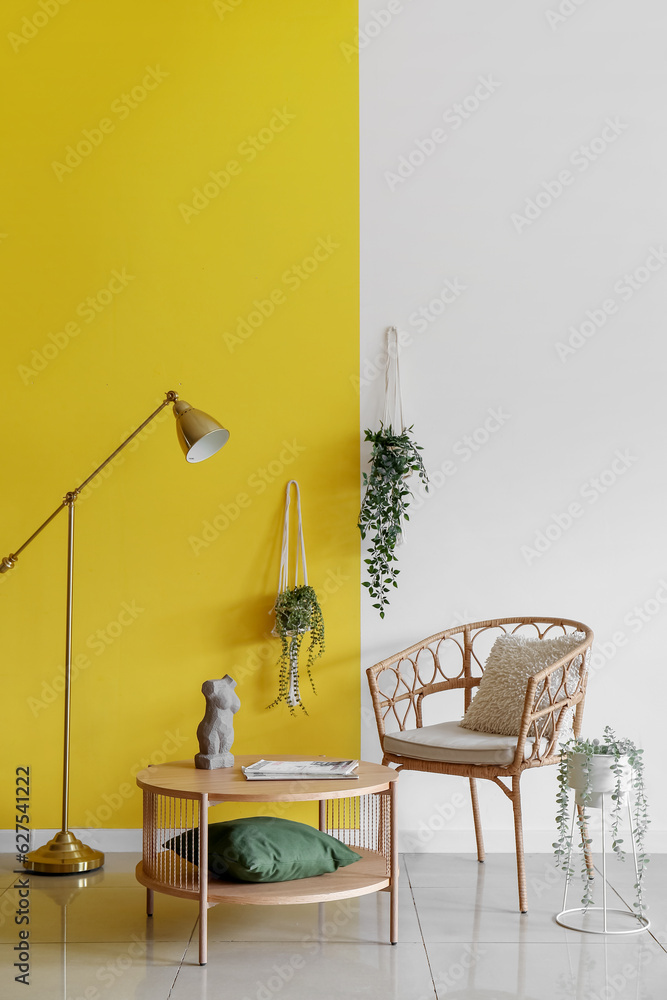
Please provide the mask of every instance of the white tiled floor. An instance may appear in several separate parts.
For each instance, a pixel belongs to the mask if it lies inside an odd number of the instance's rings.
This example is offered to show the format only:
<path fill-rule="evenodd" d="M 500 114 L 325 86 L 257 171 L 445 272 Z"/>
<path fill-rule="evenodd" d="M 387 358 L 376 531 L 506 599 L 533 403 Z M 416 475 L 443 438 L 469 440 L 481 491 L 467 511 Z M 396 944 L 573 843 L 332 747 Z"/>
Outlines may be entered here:
<path fill-rule="evenodd" d="M 84 878 L 29 876 L 30 882 L 30 990 L 15 982 L 19 926 L 14 923 L 18 894 L 12 856 L 0 856 L 0 1000 L 27 996 L 33 1000 L 304 1000 L 351 997 L 395 1000 L 666 1000 L 667 992 L 667 855 L 653 856 L 648 874 L 651 931 L 628 937 L 607 937 L 566 930 L 553 921 L 562 901 L 562 882 L 549 855 L 527 856 L 530 913 L 517 913 L 514 855 L 490 855 L 482 866 L 470 855 L 406 855 L 401 858 L 399 945 L 388 945 L 388 895 L 383 893 L 327 904 L 284 907 L 219 906 L 209 910 L 209 964 L 197 965 L 197 903 L 156 894 L 154 918 L 145 917 L 145 892 L 134 879 L 135 855 L 109 855 L 104 870 Z M 609 866 L 610 904 L 621 907 L 631 898 L 631 869 L 612 861 Z M 573 891 L 570 906 L 579 901 Z"/>

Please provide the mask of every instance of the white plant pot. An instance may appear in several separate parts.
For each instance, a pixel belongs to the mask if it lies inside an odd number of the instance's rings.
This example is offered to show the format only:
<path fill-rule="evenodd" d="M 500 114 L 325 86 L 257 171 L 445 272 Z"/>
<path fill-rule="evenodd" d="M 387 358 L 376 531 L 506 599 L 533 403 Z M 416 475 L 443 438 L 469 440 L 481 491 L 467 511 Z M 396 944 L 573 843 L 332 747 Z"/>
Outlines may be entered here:
<path fill-rule="evenodd" d="M 593 754 L 590 758 L 590 767 L 589 782 L 590 798 L 586 805 L 591 808 L 601 808 L 604 794 L 610 795 L 616 790 L 617 776 L 611 768 L 616 759 L 613 755 Z M 581 753 L 569 753 L 568 758 L 568 766 L 567 777 L 569 787 L 575 790 L 575 800 L 578 805 L 584 805 L 582 795 L 586 788 L 587 778 L 584 764 L 588 755 Z M 626 755 L 620 759 L 621 769 L 621 798 L 620 805 L 624 805 L 627 798 L 627 792 L 632 788 L 632 770 Z"/>

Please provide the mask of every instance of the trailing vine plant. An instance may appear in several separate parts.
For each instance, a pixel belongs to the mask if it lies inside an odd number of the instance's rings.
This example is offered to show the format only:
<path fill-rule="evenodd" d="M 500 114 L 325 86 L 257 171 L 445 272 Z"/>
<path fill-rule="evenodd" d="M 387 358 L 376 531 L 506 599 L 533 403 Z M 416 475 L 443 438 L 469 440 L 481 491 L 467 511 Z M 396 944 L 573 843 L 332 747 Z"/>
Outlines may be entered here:
<path fill-rule="evenodd" d="M 636 895 L 633 906 L 641 918 L 645 912 L 644 891 L 644 878 L 649 859 L 645 849 L 645 839 L 649 821 L 644 781 L 643 750 L 637 747 L 632 740 L 617 737 L 613 729 L 606 726 L 603 740 L 585 740 L 574 738 L 562 745 L 557 777 L 557 840 L 553 844 L 557 866 L 570 878 L 574 875 L 571 859 L 573 847 L 569 826 L 569 771 L 573 754 L 582 754 L 582 769 L 584 776 L 584 786 L 580 791 L 582 807 L 577 813 L 577 824 L 582 855 L 581 875 L 583 886 L 582 904 L 585 909 L 592 903 L 594 879 L 587 862 L 592 841 L 587 834 L 590 816 L 586 810 L 590 807 L 592 762 L 595 755 L 607 755 L 614 759 L 608 764 L 616 779 L 612 794 L 611 827 L 612 848 L 619 861 L 625 861 L 624 840 L 619 835 L 619 826 L 625 793 L 623 788 L 627 764 L 631 769 L 634 797 L 633 818 L 637 871 L 637 881 L 634 885 Z"/>
<path fill-rule="evenodd" d="M 372 535 L 365 564 L 370 579 L 363 582 L 382 619 L 388 606 L 390 587 L 398 587 L 397 577 L 400 571 L 394 564 L 397 562 L 396 547 L 400 537 L 403 521 L 409 521 L 408 508 L 413 494 L 406 479 L 416 471 L 427 492 L 429 481 L 420 453 L 422 449 L 412 438 L 412 426 L 395 434 L 390 423 L 386 428 L 381 422 L 379 431 L 365 429 L 365 441 L 372 442 L 371 467 L 369 473 L 364 472 L 363 479 L 365 490 L 358 521 L 358 525 L 362 539 Z"/>
<path fill-rule="evenodd" d="M 281 640 L 281 653 L 278 661 L 279 675 L 279 689 L 277 697 L 268 707 L 272 708 L 284 700 L 293 716 L 297 705 L 308 715 L 302 702 L 299 683 L 299 657 L 305 633 L 310 633 L 306 670 L 313 692 L 316 693 L 312 673 L 313 663 L 325 652 L 325 635 L 323 614 L 315 590 L 310 586 L 306 585 L 287 589 L 278 594 L 275 604 L 275 632 Z"/>

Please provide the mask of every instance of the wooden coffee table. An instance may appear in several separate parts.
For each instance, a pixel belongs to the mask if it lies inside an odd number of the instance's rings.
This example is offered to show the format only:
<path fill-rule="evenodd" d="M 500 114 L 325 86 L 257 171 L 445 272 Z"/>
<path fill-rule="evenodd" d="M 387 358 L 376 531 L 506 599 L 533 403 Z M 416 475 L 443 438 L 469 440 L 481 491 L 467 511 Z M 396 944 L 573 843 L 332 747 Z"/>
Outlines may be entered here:
<path fill-rule="evenodd" d="M 143 792 L 143 858 L 135 870 L 138 881 L 147 888 L 147 913 L 152 917 L 154 891 L 199 901 L 199 960 L 202 965 L 207 961 L 207 908 L 221 902 L 244 904 L 270 905 L 323 902 L 385 890 L 390 893 L 390 943 L 398 943 L 398 870 L 396 832 L 395 789 L 398 773 L 387 766 L 360 761 L 357 780 L 250 781 L 245 778 L 240 768 L 261 758 L 255 756 L 237 756 L 233 768 L 198 770 L 190 760 L 152 766 L 138 773 L 135 780 Z M 311 878 L 274 883 L 247 883 L 227 881 L 210 876 L 206 867 L 189 863 L 164 846 L 171 838 L 198 827 L 198 858 L 208 857 L 208 807 L 226 802 L 269 802 L 278 804 L 272 812 L 280 814 L 280 805 L 300 801 L 319 801 L 319 829 L 337 837 L 362 856 L 361 860 L 337 871 Z M 311 759 L 304 756 L 280 755 L 270 759 L 291 760 Z"/>

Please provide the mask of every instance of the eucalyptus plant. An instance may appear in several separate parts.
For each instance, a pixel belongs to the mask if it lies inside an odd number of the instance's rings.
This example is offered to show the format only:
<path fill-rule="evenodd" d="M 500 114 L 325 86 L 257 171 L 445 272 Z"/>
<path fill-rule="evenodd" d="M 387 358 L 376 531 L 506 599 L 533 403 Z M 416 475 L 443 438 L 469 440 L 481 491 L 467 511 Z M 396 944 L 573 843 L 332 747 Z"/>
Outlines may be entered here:
<path fill-rule="evenodd" d="M 372 536 L 365 564 L 370 579 L 362 583 L 374 600 L 373 606 L 379 610 L 380 617 L 384 618 L 391 586 L 397 587 L 398 568 L 394 565 L 397 561 L 396 548 L 401 534 L 402 522 L 409 520 L 408 509 L 413 494 L 408 484 L 408 477 L 416 471 L 427 491 L 429 481 L 420 453 L 422 449 L 412 438 L 412 426 L 395 434 L 390 423 L 385 429 L 381 422 L 379 431 L 365 429 L 365 441 L 372 442 L 371 467 L 369 473 L 364 472 L 363 479 L 365 490 L 358 521 L 362 539 L 368 534 Z"/>
<path fill-rule="evenodd" d="M 645 849 L 645 839 L 649 821 L 644 782 L 643 751 L 631 740 L 617 737 L 613 729 L 606 726 L 603 741 L 573 738 L 562 745 L 557 777 L 557 841 L 553 844 L 557 865 L 571 878 L 574 873 L 571 862 L 573 846 L 569 826 L 569 785 L 568 774 L 573 754 L 583 755 L 582 768 L 584 776 L 584 788 L 580 790 L 582 808 L 577 811 L 577 823 L 582 854 L 581 876 L 584 888 L 581 902 L 586 909 L 593 901 L 594 879 L 585 860 L 592 840 L 588 836 L 589 815 L 587 811 L 591 800 L 591 774 L 594 756 L 605 755 L 614 758 L 609 766 L 615 777 L 614 789 L 612 793 L 611 828 L 612 849 L 620 861 L 625 861 L 624 840 L 618 834 L 624 795 L 625 764 L 631 768 L 631 784 L 634 795 L 633 818 L 637 873 L 637 881 L 634 885 L 636 897 L 633 905 L 640 917 L 644 912 L 644 878 L 649 859 Z"/>
<path fill-rule="evenodd" d="M 310 586 L 305 585 L 284 590 L 278 596 L 274 607 L 275 613 L 275 632 L 281 640 L 281 653 L 278 661 L 279 675 L 279 691 L 277 697 L 268 707 L 272 708 L 284 700 L 293 716 L 297 705 L 307 714 L 301 699 L 299 683 L 299 656 L 305 634 L 310 633 L 306 670 L 313 692 L 316 693 L 312 673 L 312 667 L 316 659 L 323 655 L 325 648 L 325 635 L 323 614 L 315 590 Z"/>

